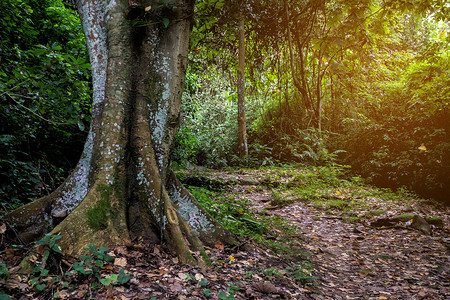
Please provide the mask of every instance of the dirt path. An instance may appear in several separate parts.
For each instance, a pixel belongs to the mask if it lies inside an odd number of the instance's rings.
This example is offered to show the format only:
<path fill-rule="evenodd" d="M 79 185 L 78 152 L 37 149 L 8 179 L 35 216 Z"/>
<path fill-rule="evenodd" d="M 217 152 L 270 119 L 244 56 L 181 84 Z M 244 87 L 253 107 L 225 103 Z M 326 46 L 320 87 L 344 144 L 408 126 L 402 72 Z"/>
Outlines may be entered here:
<path fill-rule="evenodd" d="M 193 174 L 193 181 L 186 184 L 193 185 L 205 183 L 205 178 L 215 179 L 207 183 L 208 188 L 218 182 L 232 197 L 226 199 L 246 200 L 251 209 L 260 214 L 281 217 L 300 229 L 300 233 L 293 234 L 283 230 L 264 233 L 265 238 L 279 241 L 281 245 L 286 245 L 286 239 L 302 249 L 288 259 L 251 239 L 246 240 L 240 245 L 226 246 L 218 242 L 215 247 L 205 249 L 212 261 L 212 266 L 208 268 L 193 267 L 180 264 L 168 249 L 134 236 L 131 245 L 113 248 L 108 253 L 114 258 L 114 262 L 100 272 L 103 279 L 122 270 L 131 277 L 124 285 L 91 286 L 95 278 L 79 276 L 61 278 L 57 268 L 55 273 L 41 278 L 45 283 L 56 281 L 42 292 L 31 286 L 29 277 L 17 274 L 18 264 L 27 252 L 11 246 L 0 236 L 0 263 L 6 263 L 12 276 L 6 280 L 0 271 L 0 298 L 5 300 L 3 292 L 15 299 L 142 299 L 171 299 L 184 300 L 205 299 L 298 299 L 305 300 L 374 299 L 450 299 L 450 239 L 449 235 L 450 209 L 439 209 L 414 199 L 390 201 L 389 197 L 381 198 L 366 196 L 375 194 L 367 193 L 349 197 L 352 191 L 334 187 L 322 198 L 335 200 L 343 207 L 319 209 L 322 200 L 300 201 L 289 199 L 290 186 L 297 187 L 300 193 L 308 188 L 305 178 L 302 187 L 299 174 L 277 173 L 273 170 L 233 172 L 203 170 Z M 432 229 L 431 235 L 424 234 L 411 228 L 403 221 L 394 227 L 370 227 L 375 220 L 402 214 L 406 212 L 439 217 L 442 226 Z M 305 253 L 314 264 L 302 265 L 305 261 Z M 77 260 L 73 258 L 64 264 L 71 265 Z M 280 198 L 289 200 L 280 206 Z M 361 201 L 360 205 L 348 205 L 356 201 Z M 358 209 L 350 214 L 345 209 Z M 349 222 L 349 215 L 358 217 Z M 319 179 L 314 178 L 313 185 Z"/>
<path fill-rule="evenodd" d="M 346 224 L 339 215 L 328 215 L 305 202 L 297 202 L 278 209 L 270 207 L 270 188 L 258 186 L 258 176 L 254 174 L 239 174 L 211 173 L 207 176 L 220 179 L 225 182 L 238 182 L 242 184 L 233 185 L 232 192 L 248 200 L 259 210 L 269 207 L 268 214 L 283 217 L 300 228 L 306 239 L 305 248 L 314 254 L 310 259 L 315 263 L 315 275 L 319 284 L 314 291 L 305 295 L 305 299 L 450 299 L 450 240 L 448 227 L 449 221 L 449 210 L 437 211 L 431 207 L 415 206 L 417 210 L 441 217 L 444 221 L 444 227 L 433 229 L 432 235 L 427 235 L 415 230 L 396 228 L 372 228 L 367 226 L 367 221 Z M 400 207 L 389 207 L 391 213 L 402 212 Z M 382 202 L 381 198 L 370 201 Z M 409 211 L 415 205 L 409 204 Z"/>

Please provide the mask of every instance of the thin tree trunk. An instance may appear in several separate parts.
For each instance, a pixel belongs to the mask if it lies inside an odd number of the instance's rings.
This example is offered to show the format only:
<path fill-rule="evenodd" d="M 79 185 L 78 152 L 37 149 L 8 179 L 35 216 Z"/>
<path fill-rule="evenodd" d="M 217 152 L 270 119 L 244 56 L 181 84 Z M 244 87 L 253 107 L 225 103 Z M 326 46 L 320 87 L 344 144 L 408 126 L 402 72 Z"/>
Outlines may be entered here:
<path fill-rule="evenodd" d="M 309 95 L 306 87 L 307 87 L 306 77 L 305 73 L 306 73 L 304 65 L 305 63 L 303 55 L 303 48 L 300 46 L 298 50 L 300 57 L 300 69 L 302 81 L 298 79 L 293 52 L 292 37 L 290 27 L 290 23 L 288 1 L 284 0 L 284 5 L 285 15 L 287 26 L 288 47 L 289 51 L 290 59 L 290 63 L 293 80 L 295 86 L 302 96 L 306 112 L 306 115 L 308 115 L 309 111 L 312 107 L 311 99 Z M 301 45 L 300 41 L 298 39 L 298 44 Z"/>
<path fill-rule="evenodd" d="M 322 112 L 322 78 L 323 76 L 321 72 L 322 60 L 322 56 L 321 49 L 319 52 L 317 70 L 316 94 L 317 101 L 316 114 L 316 127 L 320 132 L 322 129 L 322 116 L 321 118 Z"/>
<path fill-rule="evenodd" d="M 245 22 L 243 13 L 241 11 L 240 15 L 239 30 L 239 52 L 238 75 L 238 85 L 237 83 L 238 91 L 238 145 L 239 157 L 243 157 L 248 155 L 247 135 L 246 126 L 245 101 Z"/>

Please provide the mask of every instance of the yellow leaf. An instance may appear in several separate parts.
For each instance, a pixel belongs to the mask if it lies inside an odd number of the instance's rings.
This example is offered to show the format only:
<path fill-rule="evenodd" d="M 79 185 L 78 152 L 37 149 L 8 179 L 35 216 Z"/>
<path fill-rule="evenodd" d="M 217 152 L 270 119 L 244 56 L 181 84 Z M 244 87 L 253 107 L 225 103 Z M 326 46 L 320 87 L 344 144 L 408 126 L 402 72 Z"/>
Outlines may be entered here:
<path fill-rule="evenodd" d="M 235 260 L 236 259 L 232 256 L 230 256 L 229 259 L 231 262 Z"/>
<path fill-rule="evenodd" d="M 341 193 L 338 189 L 336 192 L 337 195 L 341 195 Z"/>
<path fill-rule="evenodd" d="M 426 146 L 422 145 L 423 146 L 418 147 L 418 150 L 423 151 L 427 151 L 427 150 Z"/>
<path fill-rule="evenodd" d="M 384 296 L 379 296 L 378 299 L 380 299 L 387 300 L 388 298 Z"/>
<path fill-rule="evenodd" d="M 151 10 L 151 6 L 150 5 L 146 7 L 145 8 L 145 12 L 147 12 Z"/>

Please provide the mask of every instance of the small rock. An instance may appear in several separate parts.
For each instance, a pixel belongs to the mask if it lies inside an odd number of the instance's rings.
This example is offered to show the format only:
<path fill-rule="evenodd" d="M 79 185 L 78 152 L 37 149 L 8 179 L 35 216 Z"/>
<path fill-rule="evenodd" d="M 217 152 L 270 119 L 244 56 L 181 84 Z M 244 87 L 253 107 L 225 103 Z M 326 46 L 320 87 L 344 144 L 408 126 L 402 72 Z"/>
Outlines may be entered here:
<path fill-rule="evenodd" d="M 426 234 L 430 235 L 431 233 L 431 227 L 426 221 L 424 218 L 418 215 L 414 215 L 411 227 L 420 231 Z"/>

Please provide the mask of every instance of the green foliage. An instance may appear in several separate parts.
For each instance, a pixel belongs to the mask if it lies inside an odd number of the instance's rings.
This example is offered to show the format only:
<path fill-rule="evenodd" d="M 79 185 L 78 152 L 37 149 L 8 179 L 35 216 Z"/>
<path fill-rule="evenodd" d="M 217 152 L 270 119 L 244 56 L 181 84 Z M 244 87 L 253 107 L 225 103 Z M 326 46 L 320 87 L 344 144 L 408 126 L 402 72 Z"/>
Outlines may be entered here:
<path fill-rule="evenodd" d="M 45 279 L 50 272 L 50 269 L 57 270 L 57 262 L 60 258 L 62 254 L 60 246 L 56 242 L 63 237 L 59 235 L 46 234 L 41 240 L 34 242 L 42 252 L 42 259 L 33 269 L 30 275 L 28 283 L 31 287 L 35 287 L 38 291 L 42 291 L 46 288 L 48 283 Z M 57 276 L 54 280 L 59 281 L 61 277 Z"/>
<path fill-rule="evenodd" d="M 190 186 L 189 189 L 192 194 L 199 202 L 211 215 L 213 217 L 223 225 L 234 233 L 242 235 L 251 235 L 255 233 L 262 234 L 267 230 L 267 223 L 259 219 L 249 208 L 248 202 L 239 200 L 226 196 L 224 196 L 217 192 L 213 192 L 203 188 Z"/>
<path fill-rule="evenodd" d="M 339 153 L 346 152 L 342 150 L 337 150 L 331 153 L 327 148 L 326 142 L 330 137 L 331 133 L 317 130 L 318 129 L 311 128 L 304 130 L 298 130 L 297 135 L 291 136 L 287 136 L 282 138 L 285 142 L 286 147 L 290 152 L 288 155 L 298 162 L 308 162 L 317 165 L 331 164 L 336 162 L 336 158 Z"/>
<path fill-rule="evenodd" d="M 0 293 L 0 300 L 13 300 L 12 298 L 5 294 L 1 292 Z"/>
<path fill-rule="evenodd" d="M 86 250 L 91 254 L 85 255 L 81 255 L 80 258 L 81 260 L 73 264 L 73 270 L 75 271 L 65 273 L 65 275 L 70 277 L 74 277 L 78 276 L 80 279 L 87 278 L 93 278 L 97 281 L 90 282 L 92 287 L 96 287 L 98 283 L 107 286 L 112 285 L 110 284 L 119 285 L 124 284 L 128 282 L 130 278 L 130 275 L 125 273 L 123 269 L 120 270 L 118 274 L 112 274 L 107 277 L 102 277 L 101 274 L 102 268 L 108 263 L 112 262 L 112 257 L 106 252 L 110 249 L 106 247 L 99 247 L 91 244 Z"/>
<path fill-rule="evenodd" d="M 0 265 L 0 278 L 2 278 L 8 280 L 10 277 L 9 271 L 7 267 L 6 268 L 6 264 L 2 263 Z"/>
<path fill-rule="evenodd" d="M 302 284 L 305 285 L 309 285 L 313 284 L 317 277 L 312 275 L 312 273 L 314 270 L 314 266 L 312 262 L 308 260 L 304 260 L 298 263 L 294 263 L 286 268 L 287 275 L 294 278 L 294 279 L 298 281 Z"/>
<path fill-rule="evenodd" d="M 402 87 L 394 87 L 386 91 L 382 99 L 383 105 L 374 110 L 370 111 L 362 118 L 347 120 L 348 131 L 346 137 L 340 139 L 340 146 L 345 148 L 349 152 L 346 161 L 352 164 L 354 168 L 364 176 L 373 178 L 374 183 L 383 186 L 399 187 L 405 186 L 421 195 L 445 200 L 448 196 L 448 184 L 446 180 L 450 174 L 450 170 L 446 167 L 450 159 L 450 148 L 449 137 L 450 127 L 447 121 L 450 116 L 449 100 L 450 94 L 448 89 L 450 74 L 443 61 L 433 67 L 416 65 L 410 68 L 410 73 L 405 73 Z"/>
<path fill-rule="evenodd" d="M 37 245 L 41 245 L 46 246 L 47 250 L 45 251 L 52 251 L 56 253 L 62 254 L 60 246 L 57 243 L 55 243 L 63 237 L 59 235 L 56 235 L 46 234 L 42 239 L 34 243 Z M 47 259 L 48 257 L 49 252 L 44 252 L 44 259 Z"/>
<path fill-rule="evenodd" d="M 216 26 L 225 19 L 234 20 L 233 7 L 216 10 L 202 2 L 198 4 L 201 20 L 196 24 L 193 37 L 196 47 L 191 55 L 184 104 L 187 108 L 180 136 L 180 149 L 187 149 L 181 157 L 198 164 L 217 167 L 274 165 L 294 161 L 318 165 L 349 164 L 356 171 L 380 185 L 394 187 L 406 186 L 420 194 L 448 199 L 448 152 L 449 85 L 448 24 L 442 21 L 446 7 L 440 2 L 419 1 L 415 6 L 399 1 L 391 1 L 382 7 L 376 2 L 358 1 L 350 5 L 345 1 L 305 6 L 304 2 L 289 2 L 290 25 L 297 33 L 292 35 L 294 56 L 302 54 L 304 58 L 295 60 L 299 83 L 307 92 L 297 88 L 294 82 L 287 45 L 286 27 L 282 3 L 250 3 L 244 10 L 247 25 L 247 54 L 251 62 L 246 65 L 246 104 L 250 155 L 242 159 L 237 157 L 236 141 L 237 137 L 234 74 L 230 74 L 230 66 L 235 65 L 235 41 L 232 28 Z M 322 131 L 310 127 L 317 127 L 318 105 L 319 98 L 322 102 Z M 220 42 L 212 42 L 213 36 L 220 36 Z M 418 146 L 426 146 L 427 151 L 418 150 Z"/>
<path fill-rule="evenodd" d="M 42 251 L 42 258 L 34 268 L 31 273 L 28 282 L 30 286 L 35 288 L 39 291 L 43 291 L 47 286 L 61 281 L 61 287 L 65 288 L 69 287 L 69 282 L 78 280 L 89 281 L 92 288 L 97 287 L 99 282 L 102 286 L 117 285 L 123 285 L 129 281 L 130 276 L 122 269 L 116 274 L 112 274 L 108 276 L 102 276 L 103 267 L 107 264 L 112 262 L 112 257 L 106 252 L 110 249 L 106 247 L 99 247 L 92 245 L 85 249 L 90 254 L 80 256 L 80 260 L 76 262 L 72 265 L 71 271 L 58 275 L 54 275 L 62 270 L 59 261 L 62 255 L 61 248 L 56 242 L 63 236 L 46 234 L 45 237 L 35 243 L 38 247 L 38 251 Z M 1 263 L 0 268 L 0 278 L 5 274 L 6 280 L 9 275 L 5 265 Z M 63 276 L 69 281 L 62 281 Z"/>
<path fill-rule="evenodd" d="M 233 102 L 236 98 L 236 94 L 230 81 L 225 80 L 219 81 L 214 78 L 218 72 L 213 66 L 211 69 L 201 74 L 188 74 L 187 79 L 188 90 L 183 94 L 183 108 L 185 113 L 177 138 L 177 145 L 175 150 L 176 158 L 183 158 L 189 161 L 204 165 L 218 167 L 222 167 L 227 165 L 234 148 L 236 148 L 237 134 L 237 108 Z M 195 79 L 195 83 L 189 82 Z"/>
<path fill-rule="evenodd" d="M 264 212 L 257 214 L 250 209 L 247 201 L 240 200 L 224 191 L 217 191 L 213 192 L 203 188 L 189 186 L 188 188 L 193 195 L 206 210 L 219 222 L 226 228 L 239 236 L 251 238 L 270 247 L 278 253 L 287 257 L 303 256 L 307 255 L 299 248 L 299 244 L 291 237 L 298 237 L 300 234 L 297 227 L 291 225 L 284 219 L 274 216 L 272 217 L 266 216 Z"/>
<path fill-rule="evenodd" d="M 207 286 L 208 283 L 206 279 L 204 278 L 203 278 L 198 282 L 198 286 L 199 285 L 203 287 Z"/>
<path fill-rule="evenodd" d="M 0 149 L 0 189 L 2 202 L 13 208 L 34 198 L 46 194 L 57 186 L 68 174 L 78 159 L 86 136 L 85 127 L 89 123 L 91 90 L 90 83 L 90 68 L 84 38 L 78 16 L 71 8 L 66 8 L 61 0 L 5 0 L 0 3 L 0 16 L 2 23 L 0 30 Z"/>

